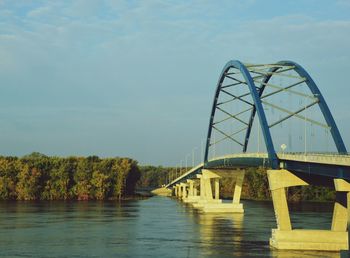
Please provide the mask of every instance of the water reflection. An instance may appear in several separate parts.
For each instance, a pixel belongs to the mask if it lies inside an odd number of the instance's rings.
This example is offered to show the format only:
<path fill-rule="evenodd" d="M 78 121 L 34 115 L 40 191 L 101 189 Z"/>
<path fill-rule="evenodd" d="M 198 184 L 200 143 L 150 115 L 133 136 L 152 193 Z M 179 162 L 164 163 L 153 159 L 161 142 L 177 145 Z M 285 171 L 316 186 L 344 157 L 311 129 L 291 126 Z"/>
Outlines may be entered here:
<path fill-rule="evenodd" d="M 204 214 L 181 202 L 170 198 L 153 197 L 145 200 L 120 202 L 0 202 L 0 257 L 110 257 L 264 257 L 339 257 L 339 253 L 315 252 L 279 251 L 270 249 L 268 241 L 271 235 L 271 229 L 276 227 L 272 202 L 243 201 L 245 209 L 245 214 Z M 311 226 L 319 228 L 331 220 L 331 208 L 326 211 L 317 209 L 318 204 L 310 204 L 300 208 L 296 203 L 292 208 L 292 219 L 295 225 L 301 228 Z M 322 210 L 326 205 L 321 205 Z"/>
<path fill-rule="evenodd" d="M 200 241 L 202 250 L 204 254 L 211 256 L 218 255 L 222 256 L 235 254 L 237 256 L 242 256 L 243 254 L 240 250 L 242 249 L 241 244 L 243 237 L 243 214 L 211 214 L 199 213 L 197 217 L 197 221 L 200 225 Z"/>

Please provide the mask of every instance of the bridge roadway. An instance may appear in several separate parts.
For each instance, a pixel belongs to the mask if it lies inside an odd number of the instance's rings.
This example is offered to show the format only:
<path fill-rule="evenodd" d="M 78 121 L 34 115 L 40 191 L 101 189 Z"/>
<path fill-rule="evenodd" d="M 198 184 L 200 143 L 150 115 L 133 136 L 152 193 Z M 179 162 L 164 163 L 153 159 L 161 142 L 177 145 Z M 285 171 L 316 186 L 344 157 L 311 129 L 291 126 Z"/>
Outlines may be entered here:
<path fill-rule="evenodd" d="M 288 170 L 292 172 L 323 177 L 325 179 L 333 179 L 338 178 L 350 180 L 350 155 L 346 155 L 321 153 L 277 153 L 280 165 L 280 167 Z M 255 167 L 263 167 L 267 169 L 271 168 L 267 153 L 242 153 L 238 154 L 234 154 L 217 157 L 208 161 L 205 165 L 202 163 L 191 169 L 180 176 L 165 186 L 167 189 L 179 183 L 184 182 L 188 179 L 195 178 L 197 174 L 200 174 L 202 169 L 231 169 Z"/>

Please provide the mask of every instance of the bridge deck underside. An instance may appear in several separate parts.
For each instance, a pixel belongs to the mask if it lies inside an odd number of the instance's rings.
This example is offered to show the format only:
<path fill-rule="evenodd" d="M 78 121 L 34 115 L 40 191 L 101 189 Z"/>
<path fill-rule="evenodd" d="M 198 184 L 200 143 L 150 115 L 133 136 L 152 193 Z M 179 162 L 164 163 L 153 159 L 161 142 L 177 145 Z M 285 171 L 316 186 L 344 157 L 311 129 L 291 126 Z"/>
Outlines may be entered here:
<path fill-rule="evenodd" d="M 298 160 L 288 160 L 280 159 L 280 163 L 281 167 L 299 175 L 306 178 L 313 178 L 322 185 L 332 185 L 335 178 L 340 178 L 350 180 L 350 166 L 339 165 L 333 164 L 328 164 L 313 162 L 305 162 Z M 241 168 L 241 169 L 253 167 L 263 167 L 267 169 L 271 168 L 269 160 L 264 157 L 234 157 L 230 158 L 225 158 L 212 160 L 207 162 L 204 166 L 198 167 L 196 169 L 182 177 L 175 180 L 170 184 L 166 187 L 171 187 L 177 183 L 185 181 L 187 179 L 195 178 L 197 174 L 200 174 L 202 168 L 211 169 L 232 169 L 232 170 Z"/>
<path fill-rule="evenodd" d="M 327 164 L 308 162 L 299 161 L 287 160 L 280 159 L 280 164 L 286 169 L 292 172 L 302 173 L 310 175 L 321 176 L 332 178 L 341 178 L 350 180 L 350 167 L 346 166 L 331 164 Z M 205 168 L 222 168 L 229 169 L 253 167 L 260 167 L 271 168 L 268 160 L 264 158 L 254 158 L 242 157 L 240 158 L 228 158 L 215 160 L 208 162 L 205 166 Z"/>

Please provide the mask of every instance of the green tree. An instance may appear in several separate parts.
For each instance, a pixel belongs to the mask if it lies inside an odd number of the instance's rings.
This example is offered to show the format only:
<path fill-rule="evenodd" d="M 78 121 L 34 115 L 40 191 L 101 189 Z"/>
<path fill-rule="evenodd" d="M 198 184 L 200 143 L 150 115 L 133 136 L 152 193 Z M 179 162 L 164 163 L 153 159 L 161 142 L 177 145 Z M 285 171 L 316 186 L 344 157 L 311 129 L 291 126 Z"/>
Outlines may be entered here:
<path fill-rule="evenodd" d="M 119 158 L 121 159 L 117 159 L 113 166 L 114 176 L 115 176 L 114 193 L 116 197 L 120 200 L 122 198 L 124 189 L 125 187 L 127 174 L 128 174 L 131 168 L 131 165 L 128 159 L 124 158 Z"/>
<path fill-rule="evenodd" d="M 110 189 L 110 185 L 111 185 L 109 176 L 97 170 L 93 172 L 91 182 L 93 194 L 96 200 L 104 200 L 107 196 Z"/>
<path fill-rule="evenodd" d="M 40 191 L 41 187 L 40 183 L 41 179 L 41 173 L 38 168 L 33 167 L 29 167 L 29 165 L 25 164 L 20 171 L 18 175 L 18 182 L 16 187 L 17 197 L 18 200 L 35 200 L 39 199 L 40 195 Z"/>
<path fill-rule="evenodd" d="M 16 199 L 16 193 L 17 175 L 21 169 L 21 165 L 17 158 L 10 157 L 6 158 L 1 157 L 0 160 L 0 199 L 3 200 L 9 200 Z"/>

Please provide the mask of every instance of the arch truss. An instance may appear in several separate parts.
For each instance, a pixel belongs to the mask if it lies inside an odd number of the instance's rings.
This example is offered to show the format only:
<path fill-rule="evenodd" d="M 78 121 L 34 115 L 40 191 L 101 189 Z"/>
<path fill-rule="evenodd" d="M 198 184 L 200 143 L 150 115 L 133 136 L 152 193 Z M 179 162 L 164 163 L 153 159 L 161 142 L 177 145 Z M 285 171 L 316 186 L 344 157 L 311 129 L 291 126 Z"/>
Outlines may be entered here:
<path fill-rule="evenodd" d="M 229 141 L 240 148 L 243 153 L 247 151 L 251 136 L 254 120 L 257 118 L 268 155 L 272 167 L 278 167 L 278 161 L 271 132 L 271 129 L 291 118 L 303 120 L 315 126 L 322 127 L 329 131 L 334 142 L 338 152 L 343 154 L 347 152 L 341 136 L 330 111 L 321 93 L 315 83 L 307 72 L 297 63 L 290 61 L 285 61 L 269 64 L 252 64 L 244 63 L 234 60 L 226 64 L 221 73 L 217 86 L 212 107 L 210 118 L 204 160 L 205 164 L 208 160 L 209 151 L 217 145 L 225 141 Z M 283 105 L 283 94 L 287 94 L 295 96 L 303 101 L 301 107 L 292 110 L 287 108 Z M 305 111 L 316 107 L 318 107 L 322 115 L 321 119 L 315 119 Z M 279 111 L 280 116 L 276 119 L 272 120 L 267 118 L 266 111 L 268 108 Z M 274 80 L 285 80 L 288 82 L 281 85 L 274 83 Z M 234 124 L 235 130 L 227 130 L 227 124 Z M 216 138 L 212 137 L 214 131 L 222 137 Z M 271 99 L 280 98 L 280 102 L 274 103 Z M 306 87 L 307 92 L 301 90 L 301 86 Z"/>

